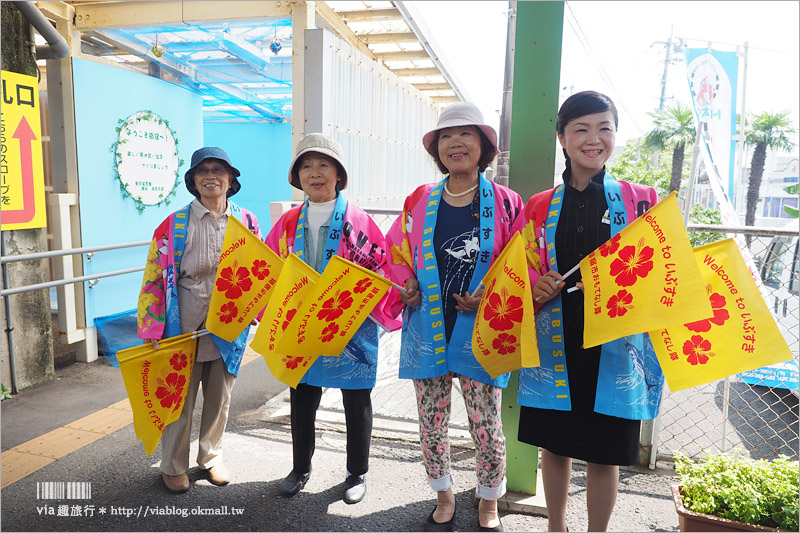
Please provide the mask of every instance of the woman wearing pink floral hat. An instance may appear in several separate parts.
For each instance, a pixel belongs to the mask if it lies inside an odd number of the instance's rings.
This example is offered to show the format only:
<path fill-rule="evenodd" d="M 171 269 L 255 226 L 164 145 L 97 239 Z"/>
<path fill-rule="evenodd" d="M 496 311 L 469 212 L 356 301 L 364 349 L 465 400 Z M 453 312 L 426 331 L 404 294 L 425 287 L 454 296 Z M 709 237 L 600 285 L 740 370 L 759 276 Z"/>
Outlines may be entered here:
<path fill-rule="evenodd" d="M 400 369 L 400 377 L 413 379 L 419 409 L 420 439 L 428 483 L 437 495 L 437 503 L 424 525 L 426 531 L 453 531 L 456 507 L 451 468 L 448 426 L 451 410 L 451 389 L 454 378 L 459 380 L 467 409 L 470 432 L 476 447 L 477 495 L 480 499 L 478 530 L 483 531 L 502 531 L 496 500 L 506 492 L 505 444 L 500 417 L 501 392 L 508 382 L 508 373 L 493 380 L 473 356 L 471 343 L 472 331 L 483 290 L 477 288 L 493 261 L 501 252 L 513 234 L 512 225 L 523 206 L 520 196 L 509 189 L 489 181 L 482 174 L 497 154 L 497 135 L 493 128 L 485 124 L 478 108 L 472 103 L 458 103 L 443 109 L 436 127 L 423 137 L 423 145 L 445 177 L 441 182 L 418 187 L 405 201 L 402 213 L 387 235 L 391 250 L 392 273 L 395 281 L 404 285 L 407 291 L 399 295 L 404 306 Z"/>

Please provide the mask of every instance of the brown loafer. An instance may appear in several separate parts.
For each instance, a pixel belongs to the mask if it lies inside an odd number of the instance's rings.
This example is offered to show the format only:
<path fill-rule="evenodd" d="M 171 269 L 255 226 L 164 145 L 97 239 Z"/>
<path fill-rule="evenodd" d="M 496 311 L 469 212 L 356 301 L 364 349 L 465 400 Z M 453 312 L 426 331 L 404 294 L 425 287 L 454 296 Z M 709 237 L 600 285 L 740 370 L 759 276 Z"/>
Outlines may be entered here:
<path fill-rule="evenodd" d="M 170 491 L 174 493 L 179 493 L 186 492 L 190 487 L 189 477 L 186 472 L 175 476 L 169 475 L 162 472 L 161 475 L 162 481 L 165 487 Z"/>
<path fill-rule="evenodd" d="M 227 485 L 231 479 L 230 470 L 222 463 L 213 466 L 206 471 L 210 482 L 215 485 L 220 486 Z"/>

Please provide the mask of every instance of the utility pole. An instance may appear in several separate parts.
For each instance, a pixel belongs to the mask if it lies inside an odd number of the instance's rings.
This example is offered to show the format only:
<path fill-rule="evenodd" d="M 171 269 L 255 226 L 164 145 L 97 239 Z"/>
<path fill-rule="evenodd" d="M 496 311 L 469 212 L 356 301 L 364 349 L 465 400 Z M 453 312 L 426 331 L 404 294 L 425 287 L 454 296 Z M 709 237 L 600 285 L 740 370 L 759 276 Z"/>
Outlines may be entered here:
<path fill-rule="evenodd" d="M 659 102 L 658 108 L 656 110 L 660 115 L 664 110 L 664 104 L 666 99 L 665 95 L 669 66 L 672 62 L 673 44 L 673 36 L 674 26 L 671 26 L 669 39 L 666 42 L 662 41 L 654 42 L 653 44 L 665 45 L 665 52 L 664 67 L 661 82 Z M 658 168 L 659 158 L 659 150 L 654 150 L 652 164 L 654 168 Z"/>
<path fill-rule="evenodd" d="M 514 68 L 514 51 L 516 36 L 516 0 L 510 0 L 509 4 L 507 38 L 502 107 L 498 144 L 499 152 L 497 164 L 497 175 L 494 181 L 504 186 L 508 186 L 511 124 L 511 116 Z"/>
<path fill-rule="evenodd" d="M 673 49 L 672 40 L 674 26 L 671 26 L 669 41 L 663 42 L 657 42 L 653 44 L 663 44 L 665 47 L 665 51 L 664 68 L 662 76 L 660 94 L 659 105 L 656 112 L 660 113 L 664 111 L 665 92 L 668 74 L 668 69 L 671 62 L 671 57 Z"/>

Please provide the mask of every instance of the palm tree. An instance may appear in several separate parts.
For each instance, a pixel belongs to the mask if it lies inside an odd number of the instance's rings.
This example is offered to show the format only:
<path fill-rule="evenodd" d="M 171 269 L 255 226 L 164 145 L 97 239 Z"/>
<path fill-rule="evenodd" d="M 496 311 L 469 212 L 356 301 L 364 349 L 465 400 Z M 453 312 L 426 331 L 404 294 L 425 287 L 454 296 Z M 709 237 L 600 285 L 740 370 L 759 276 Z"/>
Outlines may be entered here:
<path fill-rule="evenodd" d="M 767 149 L 789 151 L 796 146 L 788 137 L 795 132 L 788 118 L 789 112 L 771 114 L 766 112 L 756 116 L 751 120 L 745 138 L 748 145 L 755 147 L 751 161 L 751 167 L 746 202 L 745 225 L 750 226 L 754 224 L 757 203 L 760 195 L 760 190 L 765 164 Z"/>
<path fill-rule="evenodd" d="M 648 113 L 653 118 L 654 128 L 644 136 L 645 146 L 656 150 L 672 149 L 672 165 L 670 185 L 669 191 L 679 191 L 682 178 L 685 148 L 692 145 L 695 141 L 696 135 L 693 113 L 691 109 L 679 102 L 668 108 L 663 113 Z"/>

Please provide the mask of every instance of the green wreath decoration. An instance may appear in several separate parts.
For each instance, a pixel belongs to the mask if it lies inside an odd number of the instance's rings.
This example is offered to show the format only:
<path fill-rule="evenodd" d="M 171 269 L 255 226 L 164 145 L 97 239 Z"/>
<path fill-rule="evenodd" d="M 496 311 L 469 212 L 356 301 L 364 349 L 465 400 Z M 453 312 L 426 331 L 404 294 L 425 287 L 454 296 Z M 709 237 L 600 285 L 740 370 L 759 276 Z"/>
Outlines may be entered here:
<path fill-rule="evenodd" d="M 166 119 L 149 110 L 144 110 L 135 113 L 124 119 L 119 119 L 116 128 L 117 138 L 110 148 L 110 152 L 114 155 L 114 178 L 118 183 L 123 198 L 131 198 L 135 203 L 138 214 L 142 214 L 147 206 L 169 205 L 172 197 L 176 195 L 180 179 L 179 170 L 185 161 L 179 157 L 178 146 L 180 141 Z M 121 173 L 125 166 L 125 155 L 122 151 L 133 137 L 142 137 L 143 142 L 155 141 L 168 140 L 167 135 L 150 132 L 142 132 L 130 126 L 140 125 L 144 122 L 154 122 L 158 127 L 165 128 L 174 142 L 174 152 L 170 155 L 176 159 L 176 164 L 173 170 L 166 164 L 159 166 L 159 162 L 164 163 L 162 154 L 140 153 L 141 159 L 148 162 L 141 165 L 153 165 L 152 169 L 166 170 L 170 175 L 174 173 L 174 179 L 168 191 L 160 191 L 156 197 L 159 201 L 153 201 L 152 193 L 143 198 L 142 191 L 133 192 L 128 188 L 132 186 Z M 151 182 L 137 182 L 144 184 L 153 188 Z"/>

